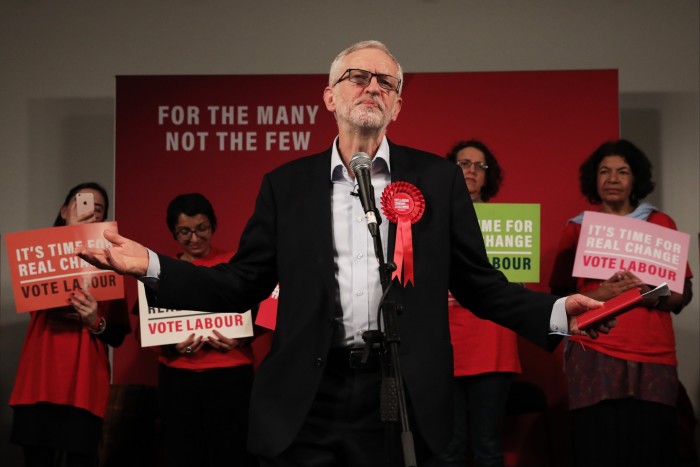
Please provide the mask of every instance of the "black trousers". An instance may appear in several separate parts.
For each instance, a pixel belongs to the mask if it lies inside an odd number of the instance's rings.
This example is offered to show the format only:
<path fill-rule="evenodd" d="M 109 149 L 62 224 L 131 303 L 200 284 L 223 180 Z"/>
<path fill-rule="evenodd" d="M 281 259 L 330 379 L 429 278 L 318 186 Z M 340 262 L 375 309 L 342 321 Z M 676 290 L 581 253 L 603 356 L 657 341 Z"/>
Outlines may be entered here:
<path fill-rule="evenodd" d="M 160 365 L 159 378 L 159 392 L 161 411 L 161 464 L 168 467 L 208 467 L 239 466 L 246 467 L 256 465 L 253 457 L 246 450 L 249 401 L 253 375 L 252 365 L 197 371 L 184 370 Z"/>
<path fill-rule="evenodd" d="M 380 420 L 380 393 L 381 373 L 378 356 L 373 356 L 366 369 L 352 368 L 348 351 L 339 349 L 330 351 L 320 386 L 310 411 L 300 431 L 290 447 L 277 457 L 260 459 L 260 467 L 383 467 L 404 465 L 401 450 L 398 428 L 395 423 L 388 424 Z M 424 444 L 416 435 L 416 430 L 412 429 L 415 438 L 416 454 L 419 459 L 428 457 Z"/>
<path fill-rule="evenodd" d="M 680 466 L 676 430 L 676 412 L 674 407 L 659 403 L 627 398 L 600 402 L 592 406 L 571 411 L 572 444 L 571 465 L 577 467 L 675 467 Z"/>
<path fill-rule="evenodd" d="M 15 406 L 11 439 L 12 443 L 24 446 L 25 467 L 51 467 L 62 461 L 67 467 L 93 467 L 97 464 L 98 446 L 102 431 L 102 419 L 86 410 L 71 406 L 48 403 L 39 403 L 35 404 Z"/>

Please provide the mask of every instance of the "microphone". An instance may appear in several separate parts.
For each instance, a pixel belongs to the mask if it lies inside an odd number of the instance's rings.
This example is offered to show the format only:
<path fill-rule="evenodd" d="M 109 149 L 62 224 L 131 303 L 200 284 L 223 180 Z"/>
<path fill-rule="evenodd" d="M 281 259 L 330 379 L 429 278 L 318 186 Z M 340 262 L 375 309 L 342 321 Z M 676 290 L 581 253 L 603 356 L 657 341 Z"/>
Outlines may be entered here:
<path fill-rule="evenodd" d="M 359 195 L 362 207 L 365 212 L 368 228 L 374 238 L 378 233 L 378 226 L 382 218 L 378 216 L 375 204 L 373 187 L 371 183 L 371 176 L 372 160 L 365 152 L 358 152 L 353 155 L 349 163 L 350 168 L 354 174 L 358 185 Z"/>

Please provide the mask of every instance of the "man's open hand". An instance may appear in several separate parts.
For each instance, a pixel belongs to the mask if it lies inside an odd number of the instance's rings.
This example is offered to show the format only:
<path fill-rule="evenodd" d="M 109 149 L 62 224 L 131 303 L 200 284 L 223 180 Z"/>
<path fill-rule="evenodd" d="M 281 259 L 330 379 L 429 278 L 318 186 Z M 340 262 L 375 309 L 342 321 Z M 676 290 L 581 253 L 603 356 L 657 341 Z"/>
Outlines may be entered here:
<path fill-rule="evenodd" d="M 77 250 L 76 254 L 85 261 L 100 269 L 112 270 L 123 275 L 131 275 L 137 277 L 145 276 L 149 262 L 148 250 L 142 245 L 126 238 L 111 230 L 104 230 L 104 238 L 110 242 L 112 246 L 108 248 L 81 248 Z"/>

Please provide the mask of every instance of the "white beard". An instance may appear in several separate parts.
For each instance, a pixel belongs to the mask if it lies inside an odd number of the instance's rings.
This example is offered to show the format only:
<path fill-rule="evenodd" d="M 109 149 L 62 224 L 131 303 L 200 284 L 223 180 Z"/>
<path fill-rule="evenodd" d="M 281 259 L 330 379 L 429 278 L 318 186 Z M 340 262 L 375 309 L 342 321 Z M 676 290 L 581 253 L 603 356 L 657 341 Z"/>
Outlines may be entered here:
<path fill-rule="evenodd" d="M 389 121 L 389 119 L 384 114 L 381 109 L 376 108 L 356 107 L 350 112 L 349 120 L 352 125 L 359 128 L 369 130 L 380 130 L 385 128 Z"/>
<path fill-rule="evenodd" d="M 337 113 L 339 120 L 345 121 L 350 127 L 355 128 L 361 131 L 380 131 L 384 130 L 391 120 L 391 112 L 387 113 L 383 102 L 376 100 L 378 107 L 371 107 L 360 104 L 358 105 L 354 103 L 338 106 L 342 109 L 337 109 Z"/>

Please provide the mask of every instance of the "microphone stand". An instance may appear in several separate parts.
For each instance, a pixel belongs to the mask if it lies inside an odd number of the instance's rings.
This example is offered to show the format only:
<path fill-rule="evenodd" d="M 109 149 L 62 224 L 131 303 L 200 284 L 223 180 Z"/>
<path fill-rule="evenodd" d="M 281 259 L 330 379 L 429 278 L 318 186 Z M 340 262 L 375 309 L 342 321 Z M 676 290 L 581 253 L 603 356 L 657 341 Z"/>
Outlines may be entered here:
<path fill-rule="evenodd" d="M 384 325 L 385 331 L 377 336 L 370 332 L 364 334 L 369 334 L 365 340 L 367 344 L 366 349 L 378 339 L 386 345 L 389 361 L 386 361 L 386 355 L 382 355 L 382 377 L 380 401 L 380 412 L 381 420 L 385 422 L 400 422 L 401 434 L 400 436 L 405 467 L 417 467 L 413 435 L 410 428 L 402 375 L 400 367 L 399 352 L 400 339 L 397 320 L 401 307 L 394 302 L 386 299 L 391 286 L 391 274 L 397 268 L 393 262 L 385 263 L 379 228 L 370 229 L 374 245 L 375 253 L 379 266 L 380 279 L 383 291 L 378 310 L 378 322 L 381 328 L 381 317 L 384 316 Z M 393 449 L 390 449 L 389 456 L 393 459 Z M 376 211 L 377 219 L 382 219 Z"/>

